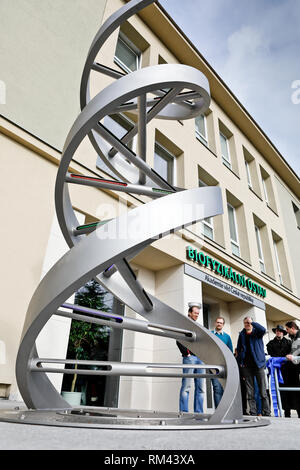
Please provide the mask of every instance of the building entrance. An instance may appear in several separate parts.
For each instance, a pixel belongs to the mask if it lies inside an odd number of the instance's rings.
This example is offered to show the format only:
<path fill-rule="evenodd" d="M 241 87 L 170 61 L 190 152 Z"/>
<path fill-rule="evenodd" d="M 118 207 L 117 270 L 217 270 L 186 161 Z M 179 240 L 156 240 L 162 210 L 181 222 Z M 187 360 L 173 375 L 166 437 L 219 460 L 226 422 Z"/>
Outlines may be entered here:
<path fill-rule="evenodd" d="M 67 354 L 67 359 L 93 360 L 96 361 L 121 361 L 122 336 L 122 330 L 114 329 L 107 326 L 101 326 L 83 321 L 72 320 L 69 338 Z M 116 407 L 118 406 L 119 383 L 119 377 L 100 375 L 82 375 L 79 373 L 75 375 L 64 374 L 62 386 L 62 391 L 76 391 L 82 393 L 82 405 Z M 75 293 L 75 305 L 82 306 L 107 312 L 111 312 L 120 315 L 124 316 L 124 305 L 101 287 L 96 281 L 91 280 Z M 100 366 L 91 366 L 91 370 L 101 370 Z M 71 368 L 75 366 L 70 365 L 65 367 Z M 81 367 L 86 370 L 86 365 Z M 77 369 L 80 370 L 80 364 Z"/>
<path fill-rule="evenodd" d="M 209 328 L 209 320 L 210 308 L 209 304 L 204 303 L 203 306 L 203 324 L 208 330 Z"/>

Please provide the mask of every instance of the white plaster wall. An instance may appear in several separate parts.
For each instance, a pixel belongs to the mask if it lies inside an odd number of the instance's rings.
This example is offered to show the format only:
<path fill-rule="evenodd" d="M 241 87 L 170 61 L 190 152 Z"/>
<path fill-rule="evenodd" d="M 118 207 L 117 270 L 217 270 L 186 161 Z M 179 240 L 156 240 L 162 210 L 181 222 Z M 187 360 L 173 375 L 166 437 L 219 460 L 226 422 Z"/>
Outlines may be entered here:
<path fill-rule="evenodd" d="M 202 303 L 202 289 L 201 282 L 184 274 L 184 266 L 181 265 L 156 272 L 156 295 L 159 299 L 185 315 L 188 315 L 188 303 L 193 302 Z M 181 378 L 161 378 L 153 378 L 152 401 L 152 409 L 175 412 L 179 410 L 179 393 L 181 385 Z M 165 363 L 182 363 L 182 357 L 174 339 L 166 338 L 154 337 L 154 355 L 153 353 L 154 362 Z M 191 393 L 189 406 L 192 412 L 193 397 L 193 393 Z M 198 322 L 202 324 L 203 316 L 201 309 Z"/>
<path fill-rule="evenodd" d="M 152 377 L 120 377 L 119 396 L 119 408 L 144 409 L 151 409 L 152 395 Z M 153 362 L 153 350 L 154 352 L 153 336 L 146 334 L 127 330 L 123 330 L 122 362 Z M 136 274 L 138 279 L 141 283 L 146 291 L 153 295 L 155 291 L 155 276 L 153 272 L 143 268 L 137 268 Z M 136 319 L 144 319 L 126 306 L 125 311 L 125 316 Z"/>

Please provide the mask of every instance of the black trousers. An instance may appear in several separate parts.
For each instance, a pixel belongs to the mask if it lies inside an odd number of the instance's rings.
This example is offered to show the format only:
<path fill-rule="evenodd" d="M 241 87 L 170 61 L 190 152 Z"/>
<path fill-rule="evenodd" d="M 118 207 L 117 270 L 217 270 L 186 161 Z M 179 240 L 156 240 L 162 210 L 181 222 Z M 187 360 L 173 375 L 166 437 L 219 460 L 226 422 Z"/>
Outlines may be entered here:
<path fill-rule="evenodd" d="M 281 370 L 284 383 L 283 387 L 300 387 L 300 382 L 299 378 L 300 370 L 300 364 L 296 365 L 289 361 L 285 364 L 283 364 Z M 297 410 L 299 417 L 300 411 L 300 391 L 281 391 L 280 393 L 281 395 L 282 407 L 285 411 L 289 411 L 293 409 Z"/>
<path fill-rule="evenodd" d="M 266 416 L 270 416 L 270 405 L 267 393 L 265 376 L 264 367 L 259 368 L 257 367 L 250 368 L 248 367 L 241 367 L 242 376 L 245 380 L 245 384 L 250 411 L 250 415 L 257 415 L 257 410 L 255 398 L 254 377 L 256 377 L 257 382 L 262 402 L 262 415 Z"/>

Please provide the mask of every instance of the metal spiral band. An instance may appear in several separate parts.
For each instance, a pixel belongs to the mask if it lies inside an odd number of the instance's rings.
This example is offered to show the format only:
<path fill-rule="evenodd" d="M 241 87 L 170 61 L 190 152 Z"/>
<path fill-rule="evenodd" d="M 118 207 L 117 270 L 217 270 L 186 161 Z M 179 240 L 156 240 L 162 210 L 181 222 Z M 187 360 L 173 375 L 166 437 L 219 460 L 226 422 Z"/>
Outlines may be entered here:
<path fill-rule="evenodd" d="M 153 2 L 153 0 L 131 0 L 104 23 L 97 34 L 89 51 L 81 82 L 81 112 L 67 136 L 57 176 L 55 191 L 56 212 L 62 233 L 70 249 L 43 278 L 36 290 L 29 305 L 17 359 L 16 372 L 19 389 L 27 407 L 38 410 L 70 410 L 70 406 L 55 389 L 47 377 L 47 372 L 74 373 L 73 369 L 59 369 L 54 364 L 100 365 L 102 370 L 78 369 L 76 373 L 89 374 L 164 377 L 183 377 L 182 364 L 160 364 L 126 363 L 60 360 L 55 358 L 40 358 L 35 347 L 36 337 L 53 314 L 117 328 L 177 339 L 203 360 L 205 373 L 191 375 L 209 378 L 218 377 L 224 387 L 223 397 L 215 412 L 204 419 L 207 424 L 213 426 L 234 424 L 238 426 L 245 425 L 242 414 L 238 366 L 230 350 L 214 335 L 205 328 L 164 303 L 146 291 L 136 278 L 130 266 L 130 260 L 154 241 L 203 219 L 223 213 L 221 191 L 218 187 L 195 188 L 188 190 L 172 186 L 148 165 L 145 158 L 147 124 L 154 118 L 180 120 L 193 118 L 208 108 L 210 101 L 209 82 L 200 71 L 185 65 L 158 65 L 144 68 L 125 75 L 96 63 L 95 58 L 108 37 L 128 18 Z M 116 218 L 81 227 L 73 210 L 69 189 L 71 183 L 147 196 L 149 201 Z M 138 320 L 84 308 L 76 308 L 76 314 L 66 300 L 92 277 L 145 320 Z M 69 173 L 70 163 L 83 139 L 89 136 L 95 150 L 115 176 L 115 181 Z M 137 114 L 137 125 L 120 140 L 103 125 L 104 117 L 128 110 Z M 91 99 L 89 88 L 91 70 L 112 76 L 117 79 Z M 201 416 L 189 415 L 176 420 L 176 426 L 199 427 Z M 128 145 L 134 136 L 138 135 L 138 150 L 135 154 Z M 115 420 L 110 426 L 121 423 Z M 60 309 L 66 306 L 70 311 Z M 254 425 L 248 420 L 247 425 Z"/>

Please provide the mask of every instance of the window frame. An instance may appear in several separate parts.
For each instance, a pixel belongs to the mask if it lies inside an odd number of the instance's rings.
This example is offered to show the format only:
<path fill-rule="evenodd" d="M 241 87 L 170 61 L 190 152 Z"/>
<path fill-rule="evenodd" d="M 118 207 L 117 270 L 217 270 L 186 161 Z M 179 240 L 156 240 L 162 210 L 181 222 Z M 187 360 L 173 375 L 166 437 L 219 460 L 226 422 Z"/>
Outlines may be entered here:
<path fill-rule="evenodd" d="M 213 217 L 209 217 L 204 219 L 200 222 L 202 226 L 202 232 L 204 236 L 214 241 L 215 237 L 214 226 L 213 221 Z M 199 178 L 198 179 L 198 186 L 201 187 L 207 187 L 208 185 Z M 209 230 L 211 230 L 212 236 L 207 235 L 205 232 L 205 228 Z"/>
<path fill-rule="evenodd" d="M 276 265 L 277 269 L 277 272 L 279 279 L 280 284 L 283 285 L 283 281 L 280 264 L 278 252 L 277 246 L 277 242 L 273 239 L 273 244 L 275 256 Z"/>
<path fill-rule="evenodd" d="M 236 217 L 236 211 L 234 206 L 233 206 L 229 203 L 227 203 L 227 208 L 233 209 L 232 210 L 234 226 L 236 234 L 237 241 L 233 240 L 231 234 L 230 227 L 229 210 L 228 212 L 228 216 L 229 226 L 231 245 L 232 253 L 235 255 L 240 257 L 241 255 L 239 239 L 238 228 Z M 237 248 L 238 248 L 238 252 L 239 254 L 234 253 L 232 246 L 234 245 L 236 249 Z"/>
<path fill-rule="evenodd" d="M 262 273 L 266 274 L 266 269 L 265 264 L 263 251 L 260 233 L 260 229 L 256 224 L 254 225 L 255 229 L 256 239 L 257 245 L 258 255 L 261 271 Z"/>
<path fill-rule="evenodd" d="M 292 206 L 294 214 L 296 221 L 297 228 L 300 229 L 300 210 L 298 206 L 292 201 L 290 202 L 292 202 Z"/>
<path fill-rule="evenodd" d="M 225 166 L 231 170 L 232 170 L 232 166 L 231 157 L 230 153 L 229 142 L 228 138 L 224 135 L 224 133 L 219 130 L 220 139 L 221 151 L 222 161 Z M 222 137 L 225 139 L 228 156 L 228 159 L 224 156 L 222 150 L 222 146 L 221 137 Z"/>
<path fill-rule="evenodd" d="M 267 190 L 266 183 L 266 179 L 262 177 L 262 183 L 264 195 L 266 203 L 269 204 L 268 192 Z"/>
<path fill-rule="evenodd" d="M 120 41 L 132 52 L 133 52 L 136 57 L 136 67 L 135 71 L 141 68 L 141 60 L 142 52 L 121 30 L 118 37 L 115 53 L 114 56 L 114 62 L 120 67 L 127 73 L 131 73 L 133 70 L 130 69 L 116 54 L 118 42 Z"/>
<path fill-rule="evenodd" d="M 253 189 L 252 180 L 251 178 L 250 167 L 249 163 L 245 158 L 244 162 L 245 160 L 245 165 L 247 178 L 248 186 L 249 188 Z"/>
<path fill-rule="evenodd" d="M 195 128 L 196 138 L 202 142 L 206 147 L 209 147 L 208 141 L 207 122 L 207 116 L 204 114 L 200 113 L 195 119 Z M 198 116 L 202 116 L 204 120 L 205 137 L 201 132 L 200 132 L 196 123 L 196 120 Z"/>
<path fill-rule="evenodd" d="M 173 154 L 165 147 L 161 144 L 159 142 L 155 141 L 154 146 L 154 159 L 153 163 L 154 169 L 158 174 L 160 174 L 155 168 L 155 155 L 157 155 L 161 158 L 168 162 L 172 162 L 171 175 L 171 180 L 170 182 L 168 176 L 166 180 L 170 185 L 175 185 L 176 177 L 176 156 Z M 156 151 L 156 147 L 159 147 L 166 156 L 168 158 L 165 158 L 157 153 Z M 161 177 L 165 179 L 164 176 L 160 175 Z M 169 174 L 169 169 L 168 172 Z"/>

